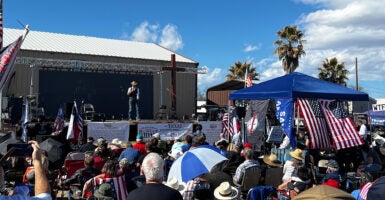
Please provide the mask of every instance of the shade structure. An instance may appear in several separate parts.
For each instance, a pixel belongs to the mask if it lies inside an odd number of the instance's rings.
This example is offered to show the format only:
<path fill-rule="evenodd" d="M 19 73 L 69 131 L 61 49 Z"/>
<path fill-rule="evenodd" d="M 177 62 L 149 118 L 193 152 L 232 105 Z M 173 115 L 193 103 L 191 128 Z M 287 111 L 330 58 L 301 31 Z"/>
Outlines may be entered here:
<path fill-rule="evenodd" d="M 169 172 L 168 177 L 174 177 L 181 181 L 186 183 L 190 180 L 200 175 L 211 172 L 219 163 L 227 162 L 228 159 L 220 153 L 220 149 L 213 146 L 207 145 L 202 145 L 188 151 L 183 154 L 183 155 L 173 162 Z"/>
<path fill-rule="evenodd" d="M 295 99 L 300 98 L 333 99 L 342 100 L 365 101 L 368 101 L 369 97 L 367 93 L 358 91 L 333 83 L 316 78 L 298 72 L 294 72 L 289 74 L 254 85 L 254 86 L 238 90 L 230 93 L 229 99 L 234 100 L 246 100 L 269 99 L 286 99 L 291 98 Z"/>

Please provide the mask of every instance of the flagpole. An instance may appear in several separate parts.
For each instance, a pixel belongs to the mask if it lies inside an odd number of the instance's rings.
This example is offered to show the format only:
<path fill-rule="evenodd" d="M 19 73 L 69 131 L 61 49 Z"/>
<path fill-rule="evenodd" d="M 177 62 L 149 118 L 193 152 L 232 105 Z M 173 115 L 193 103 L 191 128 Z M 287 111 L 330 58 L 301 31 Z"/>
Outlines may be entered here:
<path fill-rule="evenodd" d="M 0 88 L 0 131 L 3 130 L 2 121 L 3 120 L 2 115 L 2 96 L 3 98 L 2 91 L 3 93 L 3 88 Z M 30 28 L 29 30 L 29 25 L 27 25 L 23 28 L 25 29 L 22 37 L 22 42 L 23 42 L 29 32 Z"/>

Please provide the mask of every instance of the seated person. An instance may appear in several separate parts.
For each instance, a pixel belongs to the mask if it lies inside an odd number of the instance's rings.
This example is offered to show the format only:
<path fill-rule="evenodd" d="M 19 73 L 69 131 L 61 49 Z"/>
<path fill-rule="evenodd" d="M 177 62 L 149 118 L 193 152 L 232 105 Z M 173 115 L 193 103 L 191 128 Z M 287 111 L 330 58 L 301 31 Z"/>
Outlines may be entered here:
<path fill-rule="evenodd" d="M 115 184 L 115 188 L 120 190 L 115 190 L 115 197 L 123 197 L 123 198 L 127 197 L 128 191 L 127 193 L 127 188 L 123 187 L 122 186 L 126 184 L 120 180 L 124 180 L 124 176 L 118 176 L 119 165 L 117 161 L 115 160 L 108 160 L 104 165 L 102 169 L 102 173 L 88 180 L 84 185 L 82 194 L 82 198 L 87 198 L 91 196 L 99 186 L 103 183 L 115 183 L 115 181 L 118 185 Z M 118 184 L 124 184 L 122 185 Z"/>
<path fill-rule="evenodd" d="M 242 183 L 244 172 L 245 174 L 245 169 L 249 168 L 250 167 L 255 166 L 259 167 L 259 162 L 253 158 L 253 150 L 250 148 L 245 148 L 243 152 L 243 153 L 245 160 L 242 164 L 239 165 L 233 178 L 233 182 L 238 185 Z"/>
<path fill-rule="evenodd" d="M 81 190 L 84 186 L 85 182 L 91 178 L 95 177 L 97 175 L 101 174 L 101 171 L 98 169 L 94 168 L 94 157 L 92 156 L 87 156 L 84 161 L 84 166 L 86 167 L 77 170 L 71 177 L 63 181 L 63 185 L 68 186 L 71 184 L 75 183 L 79 183 L 80 184 L 80 188 Z M 67 195 L 69 196 L 72 194 L 70 193 Z M 71 190 L 68 191 L 71 192 Z"/>
<path fill-rule="evenodd" d="M 296 176 L 291 178 L 287 181 L 279 185 L 277 189 L 281 191 L 279 194 L 288 197 L 292 198 L 304 191 L 312 187 L 312 183 L 310 173 L 308 168 L 301 166 L 303 167 L 299 167 L 296 171 Z"/>
<path fill-rule="evenodd" d="M 382 168 L 382 162 L 379 155 L 373 149 L 369 147 L 369 144 L 366 144 L 365 142 L 365 144 L 361 146 L 361 151 L 363 158 L 363 160 L 360 166 L 358 167 L 357 171 L 360 175 L 361 174 L 364 172 L 377 172 L 381 170 Z"/>
<path fill-rule="evenodd" d="M 327 185 L 332 187 L 339 188 L 341 185 L 341 183 L 343 180 L 341 173 L 339 171 L 339 165 L 336 160 L 330 159 L 327 163 L 326 175 L 323 177 L 322 182 L 323 185 Z"/>

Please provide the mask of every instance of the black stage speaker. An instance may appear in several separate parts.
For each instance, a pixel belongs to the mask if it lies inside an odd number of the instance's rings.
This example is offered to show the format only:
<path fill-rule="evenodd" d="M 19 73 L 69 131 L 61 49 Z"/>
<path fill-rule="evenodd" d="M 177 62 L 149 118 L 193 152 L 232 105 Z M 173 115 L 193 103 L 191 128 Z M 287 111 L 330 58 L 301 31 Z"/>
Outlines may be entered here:
<path fill-rule="evenodd" d="M 65 108 L 65 114 L 64 118 L 66 119 L 70 119 L 72 113 L 72 109 L 74 104 L 73 102 L 67 102 Z"/>
<path fill-rule="evenodd" d="M 20 122 L 22 116 L 23 104 L 23 98 L 19 97 L 21 98 L 11 98 L 9 102 L 9 113 L 11 121 L 11 124 L 16 124 Z"/>
<path fill-rule="evenodd" d="M 39 144 L 40 143 L 44 141 L 49 138 L 51 138 L 59 141 L 59 136 L 47 135 L 36 135 L 36 140 Z"/>

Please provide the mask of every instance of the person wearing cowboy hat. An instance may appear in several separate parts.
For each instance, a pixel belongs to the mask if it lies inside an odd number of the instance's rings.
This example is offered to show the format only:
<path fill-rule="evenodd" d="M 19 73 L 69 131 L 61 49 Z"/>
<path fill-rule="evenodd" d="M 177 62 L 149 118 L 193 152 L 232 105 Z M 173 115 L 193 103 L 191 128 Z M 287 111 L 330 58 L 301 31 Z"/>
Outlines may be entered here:
<path fill-rule="evenodd" d="M 229 200 L 238 199 L 239 193 L 239 192 L 235 187 L 231 186 L 229 182 L 222 182 L 214 191 L 214 197 L 219 200 Z"/>
<path fill-rule="evenodd" d="M 286 160 L 284 165 L 283 168 L 283 173 L 282 182 L 285 182 L 290 178 L 295 175 L 296 171 L 295 173 L 296 166 L 299 166 L 303 164 L 304 159 L 303 152 L 302 150 L 297 148 L 293 151 L 289 152 L 289 154 L 291 157 L 291 159 Z"/>
<path fill-rule="evenodd" d="M 140 92 L 139 88 L 137 88 L 138 83 L 136 81 L 132 81 L 131 83 L 131 87 L 128 88 L 127 94 L 129 98 L 129 112 L 128 114 L 129 120 L 136 118 L 136 120 L 138 120 L 140 119 L 139 110 L 139 102 Z M 134 110 L 135 107 L 135 112 Z"/>
<path fill-rule="evenodd" d="M 178 190 L 183 196 L 183 194 L 186 189 L 186 183 L 182 182 L 179 182 L 175 177 L 171 177 L 166 181 L 168 182 L 163 182 L 165 185 L 176 190 Z"/>

